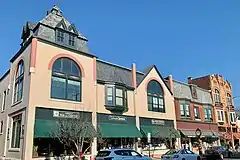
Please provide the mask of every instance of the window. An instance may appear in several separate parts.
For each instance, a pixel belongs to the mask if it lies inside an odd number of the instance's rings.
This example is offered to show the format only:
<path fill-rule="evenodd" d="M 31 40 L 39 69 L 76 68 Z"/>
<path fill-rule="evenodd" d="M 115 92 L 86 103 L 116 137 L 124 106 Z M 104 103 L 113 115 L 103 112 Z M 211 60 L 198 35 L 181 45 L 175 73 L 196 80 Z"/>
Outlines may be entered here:
<path fill-rule="evenodd" d="M 106 105 L 113 106 L 122 106 L 127 107 L 127 90 L 125 88 L 112 85 L 107 85 L 106 88 Z"/>
<path fill-rule="evenodd" d="M 14 95 L 14 103 L 20 101 L 22 99 L 23 93 L 23 88 L 24 72 L 24 62 L 22 61 L 20 61 L 18 65 L 16 74 L 15 79 Z"/>
<path fill-rule="evenodd" d="M 212 108 L 208 107 L 205 107 L 204 110 L 204 116 L 205 120 L 211 121 L 212 119 Z"/>
<path fill-rule="evenodd" d="M 232 105 L 232 99 L 230 94 L 228 92 L 227 94 L 227 105 Z"/>
<path fill-rule="evenodd" d="M 190 104 L 185 102 L 186 103 L 180 102 L 180 113 L 181 117 L 190 117 Z"/>
<path fill-rule="evenodd" d="M 64 41 L 64 31 L 63 31 L 59 29 L 56 30 L 57 41 L 63 43 Z"/>
<path fill-rule="evenodd" d="M 22 115 L 18 115 L 12 118 L 13 121 L 12 126 L 12 135 L 11 144 L 11 148 L 20 148 L 20 144 L 21 128 L 21 123 Z"/>
<path fill-rule="evenodd" d="M 74 46 L 75 44 L 75 36 L 71 34 L 69 34 L 69 39 L 68 43 L 70 46 Z"/>
<path fill-rule="evenodd" d="M 161 86 L 157 81 L 153 80 L 151 81 L 150 81 L 147 88 L 148 102 L 148 110 L 150 111 L 159 112 L 163 112 L 163 113 L 165 112 L 164 99 L 163 90 Z"/>
<path fill-rule="evenodd" d="M 199 108 L 195 106 L 194 109 L 194 113 L 195 119 L 200 119 L 200 115 Z"/>
<path fill-rule="evenodd" d="M 51 82 L 52 80 L 51 87 L 51 98 L 61 99 L 68 100 L 77 101 L 81 101 L 81 74 L 80 70 L 78 66 L 75 62 L 70 59 L 66 58 L 61 58 L 59 59 L 58 59 L 54 62 L 52 70 L 52 77 Z"/>
<path fill-rule="evenodd" d="M 6 102 L 6 91 L 3 92 L 2 103 L 2 107 L 1 111 L 4 111 L 5 110 Z"/>
<path fill-rule="evenodd" d="M 231 122 L 235 122 L 236 120 L 236 118 L 234 117 L 236 117 L 234 112 L 231 112 L 230 114 L 230 118 Z"/>
<path fill-rule="evenodd" d="M 3 132 L 3 121 L 1 121 L 0 124 L 0 134 L 4 133 Z"/>
<path fill-rule="evenodd" d="M 224 119 L 224 112 L 221 110 L 219 110 L 217 111 L 218 121 L 222 121 L 223 123 Z"/>
<path fill-rule="evenodd" d="M 218 90 L 216 88 L 214 94 L 215 99 L 215 103 L 219 104 L 220 102 L 221 104 L 220 98 L 220 94 Z"/>

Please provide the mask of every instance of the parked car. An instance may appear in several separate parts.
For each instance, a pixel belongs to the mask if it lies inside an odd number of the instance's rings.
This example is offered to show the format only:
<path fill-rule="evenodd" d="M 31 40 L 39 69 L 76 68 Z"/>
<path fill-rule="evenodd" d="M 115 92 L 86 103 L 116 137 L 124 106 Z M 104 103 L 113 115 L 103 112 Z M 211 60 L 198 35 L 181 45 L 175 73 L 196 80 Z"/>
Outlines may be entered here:
<path fill-rule="evenodd" d="M 233 152 L 225 147 L 221 146 L 216 146 L 208 148 L 205 152 L 205 156 L 208 160 L 210 157 L 215 158 L 222 158 L 220 159 L 227 158 L 231 158 L 233 156 Z"/>
<path fill-rule="evenodd" d="M 152 159 L 148 157 L 141 154 L 140 154 L 134 150 L 130 149 L 110 149 L 108 150 L 103 150 L 98 152 L 95 158 L 95 160 L 123 160 L 121 159 L 128 160 L 150 160 Z"/>
<path fill-rule="evenodd" d="M 201 160 L 201 157 L 197 154 L 187 149 L 183 149 L 179 150 L 172 149 L 170 150 L 163 155 L 162 154 L 161 160 Z"/>

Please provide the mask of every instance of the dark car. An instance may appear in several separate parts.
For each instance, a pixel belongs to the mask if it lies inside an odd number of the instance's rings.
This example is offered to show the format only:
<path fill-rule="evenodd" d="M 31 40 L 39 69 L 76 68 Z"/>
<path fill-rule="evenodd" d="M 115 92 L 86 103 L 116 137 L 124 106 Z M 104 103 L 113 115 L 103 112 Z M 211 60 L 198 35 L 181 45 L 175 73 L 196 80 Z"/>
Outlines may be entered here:
<path fill-rule="evenodd" d="M 213 146 L 215 147 L 211 147 L 205 151 L 205 155 L 206 159 L 216 159 L 231 158 L 232 156 L 232 151 L 231 151 L 225 147 L 221 146 Z"/>

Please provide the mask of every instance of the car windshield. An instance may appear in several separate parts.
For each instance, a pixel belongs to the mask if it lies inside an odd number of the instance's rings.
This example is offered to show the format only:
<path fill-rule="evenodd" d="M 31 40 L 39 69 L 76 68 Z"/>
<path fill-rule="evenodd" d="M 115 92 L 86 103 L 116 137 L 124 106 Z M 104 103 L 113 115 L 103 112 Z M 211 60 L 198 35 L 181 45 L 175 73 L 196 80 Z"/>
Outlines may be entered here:
<path fill-rule="evenodd" d="M 180 150 L 172 149 L 170 150 L 169 151 L 164 154 L 166 155 L 171 155 L 176 153 Z"/>

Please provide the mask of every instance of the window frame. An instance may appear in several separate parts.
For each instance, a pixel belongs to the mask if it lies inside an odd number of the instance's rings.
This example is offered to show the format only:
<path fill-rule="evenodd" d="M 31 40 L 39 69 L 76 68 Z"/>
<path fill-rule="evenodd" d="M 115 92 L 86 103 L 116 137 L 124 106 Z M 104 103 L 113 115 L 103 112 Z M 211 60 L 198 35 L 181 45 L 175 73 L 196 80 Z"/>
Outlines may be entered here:
<path fill-rule="evenodd" d="M 65 36 L 66 38 L 65 33 L 66 32 L 62 29 L 57 28 L 56 31 L 56 41 L 59 43 L 65 43 L 65 38 L 66 40 Z"/>
<path fill-rule="evenodd" d="M 126 87 L 119 86 L 115 85 L 111 85 L 107 84 L 106 86 L 105 84 L 105 106 L 115 106 L 128 108 L 128 104 L 127 91 Z M 122 100 L 123 105 L 118 105 L 117 102 L 117 98 L 121 98 Z M 117 90 L 121 90 L 122 92 L 122 96 L 123 97 L 119 96 L 116 95 L 117 91 Z M 108 103 L 108 97 L 112 97 L 112 103 Z M 112 95 L 108 94 L 108 89 L 111 89 L 112 91 Z"/>
<path fill-rule="evenodd" d="M 201 120 L 200 111 L 199 107 L 198 106 L 194 106 L 194 116 L 195 120 Z M 197 114 L 197 116 L 195 115 Z M 197 113 L 196 112 L 197 110 Z"/>
<path fill-rule="evenodd" d="M 232 101 L 232 97 L 228 92 L 227 94 L 227 98 L 226 96 L 227 100 L 227 105 L 231 106 L 233 104 Z"/>
<path fill-rule="evenodd" d="M 62 57 L 54 61 L 52 68 L 51 83 L 51 92 L 50 97 L 54 99 L 59 99 L 68 101 L 81 102 L 82 102 L 82 74 L 80 68 L 77 63 L 73 60 L 69 58 L 63 57 Z M 64 96 L 62 97 L 55 95 L 53 91 L 54 88 L 53 87 L 54 78 L 62 78 L 60 79 L 64 80 Z M 69 97 L 68 88 L 70 83 L 68 82 L 75 82 L 79 83 L 79 92 L 72 96 L 72 98 L 70 98 Z M 68 72 L 63 71 L 64 66 L 63 62 L 64 60 L 68 60 L 70 64 L 71 68 L 71 70 L 72 71 Z M 54 69 L 54 64 L 58 62 L 56 61 L 60 61 L 60 70 Z M 75 65 L 74 67 L 77 67 L 74 69 L 77 69 L 78 75 L 75 75 L 73 72 L 73 65 Z M 74 98 L 73 98 L 74 96 L 76 97 Z"/>
<path fill-rule="evenodd" d="M 216 104 L 221 104 L 221 102 L 220 93 L 218 89 L 215 89 L 214 92 L 214 99 Z"/>
<path fill-rule="evenodd" d="M 6 89 L 3 93 L 2 100 L 1 112 L 4 112 L 6 108 L 6 100 L 7 96 L 7 92 Z"/>
<path fill-rule="evenodd" d="M 3 134 L 3 124 L 4 126 L 3 119 L 0 123 L 0 135 Z"/>
<path fill-rule="evenodd" d="M 230 112 L 230 122 L 235 123 L 236 121 L 236 116 L 235 112 Z"/>
<path fill-rule="evenodd" d="M 148 111 L 155 112 L 166 113 L 165 102 L 164 92 L 162 87 L 160 83 L 159 82 L 155 80 L 150 80 L 152 81 L 149 81 L 147 88 L 147 103 Z M 153 93 L 155 92 L 151 90 L 152 88 L 150 90 L 149 86 L 153 84 L 150 83 L 154 83 L 160 86 L 156 86 L 154 87 L 161 89 L 158 92 L 160 93 Z M 157 103 L 154 103 L 154 99 L 155 101 Z M 160 103 L 161 102 L 163 103 Z"/>
<path fill-rule="evenodd" d="M 219 122 L 224 122 L 224 111 L 222 110 L 217 110 L 218 123 Z M 220 120 L 219 118 L 220 116 Z"/>
<path fill-rule="evenodd" d="M 183 119 L 191 119 L 191 111 L 190 102 L 182 101 L 179 102 L 180 117 Z M 187 111 L 186 108 L 188 108 L 188 114 L 190 115 L 187 115 Z M 181 104 L 183 107 L 183 109 L 181 109 Z M 183 116 L 181 112 L 183 111 Z"/>
<path fill-rule="evenodd" d="M 19 114 L 12 117 L 11 135 L 10 148 L 13 149 L 20 149 L 21 142 L 22 126 L 22 114 Z M 14 125 L 15 124 L 17 125 Z"/>
<path fill-rule="evenodd" d="M 17 69 L 15 73 L 14 82 L 13 98 L 13 104 L 17 103 L 23 99 L 24 81 L 25 68 L 24 67 L 24 61 L 22 60 L 20 60 L 17 66 Z M 20 98 L 19 96 L 20 93 Z M 23 88 L 20 88 L 21 87 Z"/>
<path fill-rule="evenodd" d="M 205 106 L 204 109 L 204 120 L 207 121 L 212 121 L 213 119 L 213 108 L 209 106 Z M 212 114 L 209 114 L 209 112 L 210 110 L 211 112 L 210 113 Z M 206 112 L 205 113 L 205 111 L 206 111 Z M 207 113 L 207 114 L 206 115 L 206 113 Z M 211 116 L 210 117 L 210 115 L 211 115 Z"/>
<path fill-rule="evenodd" d="M 74 47 L 75 46 L 76 38 L 75 39 L 76 36 L 74 34 L 70 33 L 68 35 L 68 45 Z"/>

